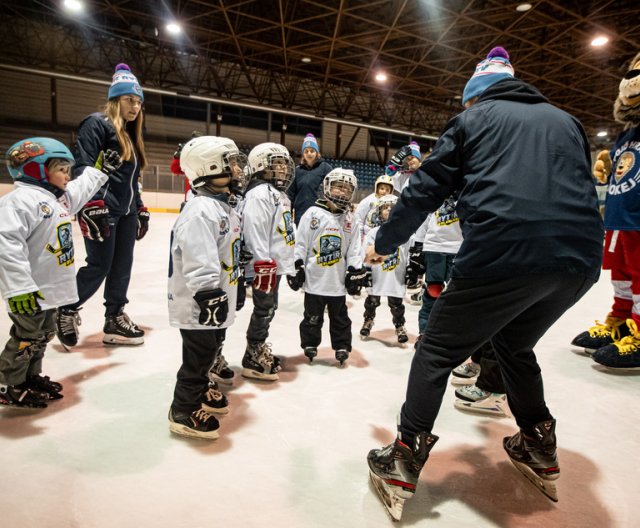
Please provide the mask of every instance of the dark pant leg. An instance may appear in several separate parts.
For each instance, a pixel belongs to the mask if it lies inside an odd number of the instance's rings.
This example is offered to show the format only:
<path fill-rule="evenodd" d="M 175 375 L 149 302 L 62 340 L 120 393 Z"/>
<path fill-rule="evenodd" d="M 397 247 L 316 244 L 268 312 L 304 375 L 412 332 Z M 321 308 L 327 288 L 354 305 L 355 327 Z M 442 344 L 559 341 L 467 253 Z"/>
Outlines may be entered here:
<path fill-rule="evenodd" d="M 375 319 L 377 306 L 378 308 L 381 303 L 381 297 L 374 295 L 367 295 L 364 302 L 365 311 L 364 312 L 364 319 Z"/>
<path fill-rule="evenodd" d="M 202 397 L 208 386 L 208 372 L 213 362 L 214 353 L 217 348 L 217 330 L 198 330 L 180 329 L 182 340 L 182 364 L 177 374 L 177 378 L 172 405 L 173 409 L 178 412 L 190 413 L 200 408 Z"/>
<path fill-rule="evenodd" d="M 0 355 L 0 383 L 8 385 L 19 385 L 25 381 L 28 375 L 40 374 L 42 361 L 47 344 L 53 337 L 55 330 L 55 308 L 38 312 L 33 315 L 28 315 L 8 313 L 13 324 L 10 330 L 10 337 Z"/>
<path fill-rule="evenodd" d="M 425 286 L 423 291 L 422 304 L 418 314 L 419 330 L 419 334 L 424 334 L 427 329 L 430 314 L 437 299 L 430 296 L 427 292 L 427 284 L 432 283 L 446 283 L 450 277 L 455 254 L 449 254 L 433 252 L 425 252 L 426 271 L 425 274 Z"/>
<path fill-rule="evenodd" d="M 299 326 L 300 332 L 301 347 L 318 347 L 321 343 L 325 304 L 326 306 L 325 297 L 304 292 L 304 312 L 303 319 Z"/>
<path fill-rule="evenodd" d="M 505 389 L 501 371 L 498 362 L 496 358 L 494 349 L 492 344 L 489 342 L 482 345 L 480 349 L 480 357 L 479 361 L 481 368 L 476 384 L 477 387 L 485 391 L 504 394 Z M 475 356 L 472 353 L 472 358 Z"/>
<path fill-rule="evenodd" d="M 116 225 L 112 227 L 111 237 L 115 236 L 113 257 L 109 271 L 106 277 L 104 292 L 105 306 L 105 316 L 116 315 L 123 306 L 128 303 L 127 294 L 131 276 L 138 223 L 136 214 L 122 216 L 118 219 Z"/>
<path fill-rule="evenodd" d="M 253 310 L 247 332 L 247 341 L 250 343 L 261 343 L 265 342 L 269 335 L 269 328 L 278 306 L 278 290 L 281 277 L 277 275 L 276 284 L 272 291 L 268 293 L 263 292 L 257 289 L 252 286 L 252 290 Z"/>
<path fill-rule="evenodd" d="M 403 298 L 399 297 L 387 297 L 388 303 L 392 317 L 392 321 L 395 327 L 401 326 L 405 324 L 405 307 L 403 303 Z"/>
<path fill-rule="evenodd" d="M 325 297 L 328 308 L 329 323 L 332 348 L 335 350 L 344 349 L 351 352 L 352 342 L 352 323 L 348 315 L 348 311 L 346 303 L 346 296 L 338 297 Z"/>
<path fill-rule="evenodd" d="M 410 371 L 406 399 L 401 412 L 401 431 L 409 438 L 421 431 L 431 432 L 440 407 L 450 371 L 491 338 L 501 369 L 510 406 L 519 427 L 528 427 L 550 417 L 544 401 L 540 371 L 532 348 L 552 324 L 589 289 L 593 282 L 582 277 L 559 274 L 545 274 L 499 279 L 453 279 L 435 304 L 429 320 L 429 331 L 419 343 Z M 459 331 L 463 324 L 465 332 Z"/>

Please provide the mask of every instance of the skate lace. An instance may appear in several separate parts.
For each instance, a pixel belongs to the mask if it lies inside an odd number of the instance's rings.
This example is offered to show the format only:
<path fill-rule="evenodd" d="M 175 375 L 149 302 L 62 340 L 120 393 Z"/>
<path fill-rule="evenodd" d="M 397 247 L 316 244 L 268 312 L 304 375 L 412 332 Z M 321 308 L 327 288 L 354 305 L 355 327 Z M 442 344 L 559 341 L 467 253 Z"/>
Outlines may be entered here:
<path fill-rule="evenodd" d="M 212 370 L 217 373 L 219 373 L 224 370 L 224 369 L 229 367 L 229 363 L 226 360 L 223 354 L 219 354 L 216 358 L 212 367 Z"/>
<path fill-rule="evenodd" d="M 591 338 L 600 337 L 607 337 L 611 336 L 614 341 L 620 340 L 620 325 L 613 325 L 606 322 L 602 323 L 597 320 L 594 322 L 597 323 L 588 330 L 589 334 Z"/>
<path fill-rule="evenodd" d="M 270 343 L 262 343 L 259 349 L 259 353 L 257 357 L 257 362 L 266 369 L 271 369 L 274 363 L 274 359 Z"/>
<path fill-rule="evenodd" d="M 214 402 L 218 403 L 223 401 L 224 399 L 224 394 L 220 391 L 216 389 L 212 386 L 210 386 L 205 394 L 205 397 L 208 402 Z"/>
<path fill-rule="evenodd" d="M 201 424 L 205 423 L 212 417 L 207 412 L 202 409 L 198 409 L 191 414 L 191 419 L 195 426 L 197 426 Z"/>
<path fill-rule="evenodd" d="M 406 335 L 406 330 L 404 326 L 405 325 L 397 326 L 395 330 L 397 335 Z"/>
<path fill-rule="evenodd" d="M 475 385 L 470 386 L 462 387 L 455 392 L 461 393 L 477 402 L 486 399 L 491 393 L 480 388 Z"/>
<path fill-rule="evenodd" d="M 456 372 L 462 375 L 468 375 L 475 376 L 477 373 L 478 369 L 471 361 L 460 366 L 456 369 Z"/>
<path fill-rule="evenodd" d="M 363 324 L 363 328 L 367 329 L 371 329 L 373 327 L 374 321 L 371 319 L 366 319 Z"/>
<path fill-rule="evenodd" d="M 630 331 L 629 335 L 622 338 L 614 344 L 616 346 L 620 355 L 625 355 L 635 353 L 640 347 L 640 332 L 634 320 L 628 319 L 626 323 Z"/>
<path fill-rule="evenodd" d="M 60 317 L 60 329 L 64 335 L 78 333 L 78 328 L 81 322 L 78 312 L 68 313 L 61 312 Z"/>
<path fill-rule="evenodd" d="M 138 328 L 135 323 L 132 322 L 126 313 L 121 314 L 116 316 L 116 325 L 126 330 L 131 331 L 138 331 Z"/>

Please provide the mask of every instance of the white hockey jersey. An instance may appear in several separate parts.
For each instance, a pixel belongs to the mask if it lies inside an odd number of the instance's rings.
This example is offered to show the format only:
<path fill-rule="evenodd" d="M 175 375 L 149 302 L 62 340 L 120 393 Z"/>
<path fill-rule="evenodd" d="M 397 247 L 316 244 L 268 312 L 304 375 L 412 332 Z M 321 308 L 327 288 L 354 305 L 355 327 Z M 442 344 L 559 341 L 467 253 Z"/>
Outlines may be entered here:
<path fill-rule="evenodd" d="M 352 266 L 357 269 L 361 268 L 363 264 L 362 248 L 360 234 L 360 226 L 353 213 L 349 211 L 341 214 L 334 214 L 324 207 L 315 204 L 305 212 L 298 226 L 297 237 L 295 248 L 295 260 L 303 259 L 305 268 L 305 281 L 303 289 L 307 293 L 332 297 L 346 295 L 345 280 L 347 267 Z"/>
<path fill-rule="evenodd" d="M 453 254 L 457 254 L 461 245 L 463 240 L 459 218 L 454 208 L 454 202 L 447 201 L 436 211 L 427 217 L 423 246 L 423 251 Z M 422 227 L 420 228 L 417 233 L 421 232 Z M 415 240 L 420 240 L 417 235 Z"/>
<path fill-rule="evenodd" d="M 65 193 L 59 198 L 43 187 L 16 181 L 14 190 L 0 198 L 0 289 L 3 299 L 39 290 L 45 298 L 38 302 L 43 310 L 74 303 L 78 300 L 74 261 L 74 251 L 72 235 L 72 216 L 77 213 L 108 179 L 107 175 L 91 167 L 86 167 L 80 176 L 68 183 Z"/>
<path fill-rule="evenodd" d="M 408 242 L 397 248 L 395 252 L 390 255 L 386 256 L 383 262 L 379 264 L 371 264 L 372 276 L 372 287 L 366 289 L 369 295 L 398 297 L 403 298 L 406 292 L 405 283 L 405 276 L 408 259 L 410 243 Z M 363 256 L 367 246 L 374 244 L 376 235 L 379 229 L 378 225 L 368 232 L 363 248 Z"/>
<path fill-rule="evenodd" d="M 371 208 L 375 206 L 379 199 L 375 193 L 371 193 L 363 198 L 356 208 L 355 212 L 355 216 L 358 221 L 363 226 Z"/>
<path fill-rule="evenodd" d="M 175 223 L 171 233 L 168 290 L 169 319 L 171 326 L 183 329 L 209 329 L 229 327 L 234 321 L 237 296 L 237 286 L 240 275 L 239 258 L 241 246 L 241 236 L 240 217 L 228 204 L 208 195 L 197 195 L 187 202 Z M 199 325 L 200 308 L 193 297 L 198 291 L 215 289 L 220 288 L 227 292 L 229 311 L 226 321 L 219 327 Z"/>
<path fill-rule="evenodd" d="M 253 254 L 253 260 L 246 266 L 246 276 L 251 278 L 255 275 L 253 266 L 255 261 L 273 259 L 277 264 L 277 275 L 294 274 L 294 247 L 296 238 L 295 229 L 291 211 L 291 202 L 287 195 L 266 182 L 250 188 L 239 206 L 239 210 L 242 217 L 242 228 L 246 249 Z"/>

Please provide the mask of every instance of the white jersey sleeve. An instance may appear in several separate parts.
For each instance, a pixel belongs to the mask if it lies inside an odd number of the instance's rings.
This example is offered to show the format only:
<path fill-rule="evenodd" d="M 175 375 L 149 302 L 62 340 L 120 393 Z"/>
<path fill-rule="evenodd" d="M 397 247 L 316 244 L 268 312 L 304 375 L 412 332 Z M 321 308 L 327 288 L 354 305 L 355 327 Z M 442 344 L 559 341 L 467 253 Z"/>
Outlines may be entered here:
<path fill-rule="evenodd" d="M 68 201 L 68 208 L 71 214 L 76 214 L 87 202 L 102 186 L 108 180 L 108 176 L 102 172 L 92 167 L 87 166 L 79 176 L 68 183 L 66 188 L 65 197 Z"/>

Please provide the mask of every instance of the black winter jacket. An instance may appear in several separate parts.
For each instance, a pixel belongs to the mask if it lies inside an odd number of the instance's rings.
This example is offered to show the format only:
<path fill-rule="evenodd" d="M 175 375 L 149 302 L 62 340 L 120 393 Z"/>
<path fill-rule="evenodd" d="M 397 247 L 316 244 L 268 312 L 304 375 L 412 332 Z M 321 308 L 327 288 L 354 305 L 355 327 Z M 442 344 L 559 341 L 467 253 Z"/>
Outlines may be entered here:
<path fill-rule="evenodd" d="M 435 211 L 453 192 L 460 191 L 456 209 L 460 218 L 464 240 L 455 261 L 452 278 L 506 277 L 536 273 L 564 272 L 597 279 L 602 257 L 603 227 L 591 174 L 588 141 L 580 123 L 573 117 L 550 104 L 535 88 L 517 79 L 507 79 L 498 82 L 481 94 L 476 104 L 450 120 L 430 155 L 411 177 L 387 223 L 380 228 L 375 241 L 376 252 L 382 255 L 389 254 L 408 239 L 430 212 Z"/>
<path fill-rule="evenodd" d="M 333 169 L 331 165 L 319 158 L 311 168 L 302 164 L 296 167 L 294 180 L 287 191 L 288 196 L 291 200 L 295 218 L 295 223 L 297 226 L 305 211 L 314 204 L 319 197 L 319 193 L 325 176 Z"/>
<path fill-rule="evenodd" d="M 81 122 L 76 142 L 73 149 L 73 154 L 75 159 L 74 176 L 80 175 L 85 166 L 94 166 L 100 151 L 109 149 L 121 152 L 119 143 L 117 139 L 115 128 L 104 113 L 97 112 L 88 116 Z M 143 206 L 138 187 L 138 179 L 140 168 L 136 150 L 134 149 L 135 156 L 133 161 L 124 162 L 117 172 L 111 175 L 108 181 L 94 196 L 93 200 L 103 200 L 109 209 L 111 216 L 119 216 L 127 214 L 137 213 L 138 208 Z"/>

